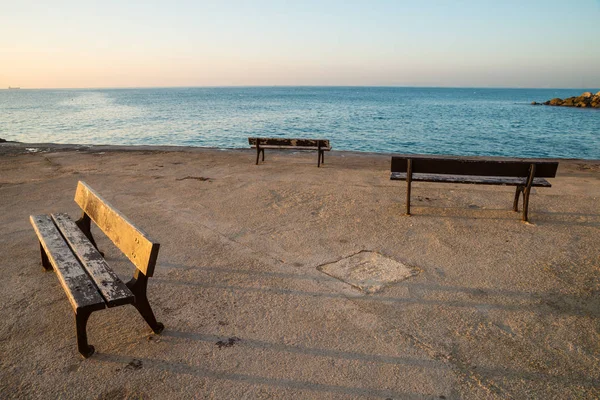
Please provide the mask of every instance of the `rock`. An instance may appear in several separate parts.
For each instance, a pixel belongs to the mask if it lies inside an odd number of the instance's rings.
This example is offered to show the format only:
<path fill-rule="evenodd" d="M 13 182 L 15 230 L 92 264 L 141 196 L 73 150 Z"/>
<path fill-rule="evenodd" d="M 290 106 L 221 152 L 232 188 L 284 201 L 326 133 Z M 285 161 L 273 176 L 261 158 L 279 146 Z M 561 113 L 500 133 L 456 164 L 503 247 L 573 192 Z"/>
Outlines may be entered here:
<path fill-rule="evenodd" d="M 535 102 L 537 101 L 534 101 L 530 104 L 533 105 L 540 105 L 542 104 Z"/>
<path fill-rule="evenodd" d="M 577 100 L 577 98 L 575 98 L 571 97 L 573 98 L 568 98 L 562 101 L 560 105 L 565 106 L 574 106 Z"/>
<path fill-rule="evenodd" d="M 549 105 L 556 106 L 562 105 L 563 101 L 562 99 L 558 98 L 554 98 L 549 101 Z"/>
<path fill-rule="evenodd" d="M 543 103 L 544 105 L 559 106 L 575 107 L 582 108 L 600 108 L 600 91 L 595 95 L 590 92 L 584 92 L 583 94 L 577 97 L 572 97 L 564 99 L 554 98 L 550 100 Z M 537 102 L 533 102 L 532 104 L 536 103 Z"/>

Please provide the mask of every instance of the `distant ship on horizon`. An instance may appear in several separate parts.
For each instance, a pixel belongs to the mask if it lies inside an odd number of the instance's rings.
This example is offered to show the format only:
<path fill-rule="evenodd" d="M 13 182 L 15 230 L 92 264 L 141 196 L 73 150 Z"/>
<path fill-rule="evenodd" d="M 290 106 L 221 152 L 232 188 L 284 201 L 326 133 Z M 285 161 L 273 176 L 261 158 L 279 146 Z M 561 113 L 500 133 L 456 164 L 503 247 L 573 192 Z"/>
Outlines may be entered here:
<path fill-rule="evenodd" d="M 13 87 L 9 86 L 8 89 L 11 90 L 17 90 L 22 88 L 19 87 Z"/>

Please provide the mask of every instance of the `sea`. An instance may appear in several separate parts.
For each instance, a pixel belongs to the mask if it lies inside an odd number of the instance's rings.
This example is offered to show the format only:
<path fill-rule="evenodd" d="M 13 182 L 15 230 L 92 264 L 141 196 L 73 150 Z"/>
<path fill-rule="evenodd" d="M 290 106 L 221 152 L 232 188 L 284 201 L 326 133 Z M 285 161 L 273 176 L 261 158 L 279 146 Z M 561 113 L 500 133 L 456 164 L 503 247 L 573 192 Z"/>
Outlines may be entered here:
<path fill-rule="evenodd" d="M 468 88 L 354 87 L 192 87 L 184 88 L 31 90 L 0 90 L 0 137 L 7 140 L 34 143 L 198 146 L 224 149 L 235 148 L 248 148 L 248 136 L 329 139 L 334 150 L 386 153 L 557 158 L 600 159 L 600 110 L 530 105 L 532 101 L 541 102 L 557 97 L 563 98 L 581 95 L 583 89 L 502 89 Z M 599 89 L 586 89 L 596 93 Z"/>

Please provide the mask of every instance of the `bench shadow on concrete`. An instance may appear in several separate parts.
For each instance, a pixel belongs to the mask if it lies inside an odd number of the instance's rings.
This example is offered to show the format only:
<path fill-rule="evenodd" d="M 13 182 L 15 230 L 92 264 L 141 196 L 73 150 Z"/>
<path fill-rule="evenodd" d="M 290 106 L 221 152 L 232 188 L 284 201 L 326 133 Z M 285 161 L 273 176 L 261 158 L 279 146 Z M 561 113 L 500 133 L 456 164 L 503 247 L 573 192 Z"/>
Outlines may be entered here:
<path fill-rule="evenodd" d="M 462 296 L 468 296 L 471 300 L 446 301 L 418 298 L 403 298 L 388 296 L 384 294 L 348 296 L 340 293 L 330 292 L 307 291 L 277 287 L 264 287 L 258 288 L 193 281 L 185 281 L 156 277 L 153 284 L 160 285 L 186 286 L 195 288 L 220 289 L 241 293 L 249 293 L 256 292 L 279 295 L 351 299 L 355 301 L 376 302 L 398 304 L 413 304 L 489 310 L 496 309 L 507 311 L 532 312 L 542 315 L 552 314 L 585 316 L 589 318 L 600 319 L 600 301 L 576 296 L 556 293 L 531 293 L 513 290 L 495 289 L 484 289 L 423 283 L 401 282 L 397 284 L 414 289 L 458 294 Z M 266 378 L 241 374 L 224 373 L 206 370 L 183 364 L 175 364 L 158 360 L 148 360 L 149 364 L 162 369 L 203 376 L 284 387 L 354 395 L 397 396 L 401 398 L 423 398 L 431 395 L 409 393 L 392 394 L 388 392 L 369 389 L 327 385 L 309 382 L 281 379 Z M 302 354 L 318 357 L 324 357 L 423 368 L 450 368 L 450 362 L 433 359 L 423 359 L 370 354 L 301 346 L 293 346 L 248 338 L 238 335 L 240 341 L 237 345 L 280 352 Z M 599 387 L 600 381 L 584 376 L 560 375 L 556 374 L 477 366 L 477 372 L 483 376 L 533 381 L 542 380 L 570 386 L 580 385 L 590 388 Z M 314 280 L 314 277 L 282 272 L 255 271 L 198 266 L 189 266 L 165 263 L 161 263 L 160 268 L 184 269 L 202 273 L 245 274 L 255 277 L 280 278 L 299 280 Z M 190 332 L 167 327 L 163 335 L 170 338 L 215 343 L 226 338 L 204 332 Z M 124 363 L 131 361 L 128 357 L 104 354 L 102 360 Z M 495 296 L 510 299 L 507 301 L 488 301 Z M 519 303 L 512 305 L 511 300 Z"/>
<path fill-rule="evenodd" d="M 219 371 L 179 362 L 169 361 L 157 358 L 141 358 L 124 355 L 97 352 L 94 358 L 99 361 L 118 364 L 125 367 L 134 361 L 141 361 L 144 368 L 150 368 L 172 373 L 219 380 L 224 380 L 255 385 L 263 385 L 288 389 L 304 390 L 325 393 L 343 394 L 353 396 L 364 396 L 388 398 L 417 399 L 432 398 L 432 394 L 423 394 L 407 392 L 398 392 L 373 388 L 343 386 L 291 379 L 266 377 L 249 374 Z M 239 341 L 234 345 L 254 349 L 312 356 L 318 358 L 330 358 L 410 367 L 422 369 L 451 369 L 455 367 L 447 360 L 425 359 L 353 352 L 278 343 L 238 336 Z M 600 381 L 583 376 L 561 375 L 546 373 L 477 366 L 477 373 L 487 377 L 518 380 L 543 381 L 569 386 L 580 385 L 590 389 L 600 386 Z M 215 344 L 220 341 L 227 340 L 226 336 L 172 329 L 168 325 L 161 335 L 176 340 L 195 341 Z"/>
<path fill-rule="evenodd" d="M 415 304 L 482 309 L 494 309 L 575 315 L 585 316 L 600 319 L 600 308 L 597 301 L 584 309 L 575 306 L 568 309 L 546 305 L 542 299 L 556 299 L 557 293 L 531 293 L 513 290 L 472 288 L 404 281 L 397 284 L 417 290 L 436 291 L 470 296 L 473 300 L 442 301 L 417 298 L 399 298 L 385 295 L 349 296 L 340 293 L 297 290 L 278 287 L 265 287 L 259 288 L 213 284 L 195 281 L 184 281 L 155 277 L 152 285 L 169 285 L 213 289 L 220 289 L 238 292 L 257 292 L 284 295 L 331 298 L 349 298 L 355 301 L 379 302 L 399 304 Z M 316 382 L 291 379 L 265 377 L 257 375 L 212 370 L 181 362 L 176 362 L 155 358 L 142 358 L 118 354 L 97 352 L 93 359 L 102 362 L 113 363 L 124 367 L 135 360 L 141 361 L 144 368 L 151 368 L 171 373 L 220 380 L 290 389 L 355 396 L 416 399 L 431 398 L 432 394 L 401 392 L 371 388 L 324 384 Z M 336 359 L 400 366 L 423 369 L 455 369 L 450 360 L 403 357 L 345 351 L 272 342 L 236 335 L 240 339 L 235 345 L 245 348 Z M 568 386 L 579 385 L 588 388 L 600 387 L 600 381 L 584 376 L 563 375 L 481 366 L 477 366 L 477 373 L 483 376 L 517 380 L 544 381 Z M 206 266 L 184 265 L 162 262 L 157 268 L 185 270 L 211 274 L 245 274 L 253 277 L 278 278 L 297 280 L 314 280 L 315 277 L 283 272 L 241 270 Z M 205 332 L 192 332 L 179 329 L 168 324 L 162 336 L 178 340 L 216 343 L 227 339 L 226 337 Z M 491 296 L 500 296 L 519 301 L 530 300 L 529 304 L 512 304 L 484 301 Z M 566 296 L 565 303 L 578 303 L 584 301 L 576 296 Z M 336 280 L 324 275 L 324 279 Z"/>
<path fill-rule="evenodd" d="M 344 394 L 354 397 L 372 397 L 409 399 L 428 399 L 433 397 L 429 394 L 421 394 L 409 392 L 398 392 L 391 390 L 384 390 L 373 388 L 354 387 L 338 385 L 333 385 L 301 380 L 288 379 L 264 377 L 256 375 L 223 371 L 217 371 L 180 362 L 167 361 L 155 358 L 135 358 L 123 355 L 97 352 L 93 359 L 98 361 L 118 364 L 124 367 L 134 361 L 144 368 L 150 368 L 174 374 L 189 375 L 196 377 L 220 380 L 224 380 L 253 385 L 262 385 L 290 389 L 303 390 L 324 393 Z M 164 331 L 165 336 L 170 331 Z"/>
<path fill-rule="evenodd" d="M 452 368 L 450 364 L 441 360 L 389 356 L 350 352 L 320 348 L 312 348 L 300 346 L 294 346 L 251 339 L 239 338 L 240 340 L 237 345 L 257 349 L 332 358 L 411 367 L 425 369 L 429 368 L 451 370 Z M 533 380 L 545 379 L 566 384 L 581 384 L 587 386 L 597 386 L 600 381 L 581 377 L 564 376 L 511 370 L 478 366 L 477 371 L 486 376 Z M 171 330 L 167 330 L 163 335 L 173 338 L 214 343 L 225 338 L 220 336 Z"/>
<path fill-rule="evenodd" d="M 376 389 L 323 384 L 315 382 L 275 378 L 267 378 L 254 375 L 231 373 L 211 370 L 183 363 L 175 363 L 164 359 L 142 359 L 143 365 L 173 373 L 179 373 L 217 379 L 229 380 L 289 388 L 336 393 L 341 393 L 357 396 L 375 396 L 401 398 L 431 398 L 432 394 L 402 393 Z M 438 369 L 451 370 L 456 367 L 446 360 L 410 358 L 350 352 L 320 348 L 313 348 L 249 339 L 242 336 L 235 345 L 247 348 L 313 356 L 392 365 L 423 369 Z M 542 380 L 564 385 L 579 385 L 589 388 L 597 388 L 600 384 L 600 380 L 588 378 L 584 376 L 560 375 L 546 373 L 477 366 L 477 373 L 487 378 L 497 378 L 536 381 Z M 162 336 L 178 339 L 214 343 L 228 339 L 224 336 L 165 329 Z M 95 359 L 126 365 L 135 359 L 141 359 L 122 355 L 103 353 L 97 353 Z"/>
<path fill-rule="evenodd" d="M 211 289 L 220 289 L 238 292 L 255 293 L 267 293 L 279 295 L 348 299 L 359 302 L 366 302 L 444 306 L 456 308 L 472 308 L 476 310 L 492 310 L 496 309 L 506 311 L 532 312 L 540 314 L 550 314 L 584 316 L 600 319 L 600 299 L 593 296 L 578 296 L 555 292 L 527 292 L 501 289 L 475 288 L 456 286 L 448 286 L 418 282 L 403 281 L 393 285 L 418 290 L 426 290 L 432 292 L 454 293 L 463 296 L 468 296 L 471 300 L 444 300 L 426 299 L 418 297 L 394 297 L 385 295 L 385 290 L 382 294 L 364 295 L 357 291 L 355 296 L 332 292 L 307 291 L 277 287 L 259 287 L 261 288 L 210 283 L 203 281 L 186 281 L 155 277 L 153 283 L 169 285 Z M 187 266 L 165 263 L 161 263 L 160 268 L 169 268 L 191 270 L 198 272 L 226 274 L 241 274 L 253 277 L 278 278 L 298 280 L 314 281 L 315 277 L 288 273 L 264 271 L 256 271 L 198 266 Z M 510 298 L 520 303 L 514 303 L 498 301 L 493 302 L 489 301 L 491 297 L 496 298 Z M 338 282 L 335 278 L 323 274 L 322 279 Z"/>
<path fill-rule="evenodd" d="M 464 220 L 468 219 L 505 221 L 513 221 L 520 222 L 520 218 L 517 212 L 512 211 L 505 208 L 483 208 L 478 206 L 471 208 L 468 206 L 464 207 L 430 206 L 420 204 L 411 206 L 412 212 L 411 218 L 426 217 L 457 219 Z M 565 226 L 600 227 L 600 214 L 593 214 L 562 212 L 548 211 L 538 211 L 534 208 L 530 210 L 531 225 L 561 225 Z M 403 211 L 399 210 L 399 215 L 403 217 Z M 582 222 L 582 218 L 587 220 Z M 489 215 L 493 213 L 497 213 L 494 215 Z"/>

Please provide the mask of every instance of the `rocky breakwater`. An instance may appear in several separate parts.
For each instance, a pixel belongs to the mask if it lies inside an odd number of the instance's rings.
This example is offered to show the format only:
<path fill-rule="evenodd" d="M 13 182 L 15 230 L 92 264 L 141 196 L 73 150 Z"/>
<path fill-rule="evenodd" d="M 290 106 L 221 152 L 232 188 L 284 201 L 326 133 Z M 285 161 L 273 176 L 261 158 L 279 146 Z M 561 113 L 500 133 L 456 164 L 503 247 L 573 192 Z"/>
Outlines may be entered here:
<path fill-rule="evenodd" d="M 581 95 L 576 97 L 572 97 L 564 99 L 556 98 L 547 101 L 543 103 L 532 102 L 531 105 L 537 105 L 564 106 L 569 107 L 592 108 L 600 108 L 600 92 L 596 93 L 595 95 L 590 92 L 586 92 Z"/>

